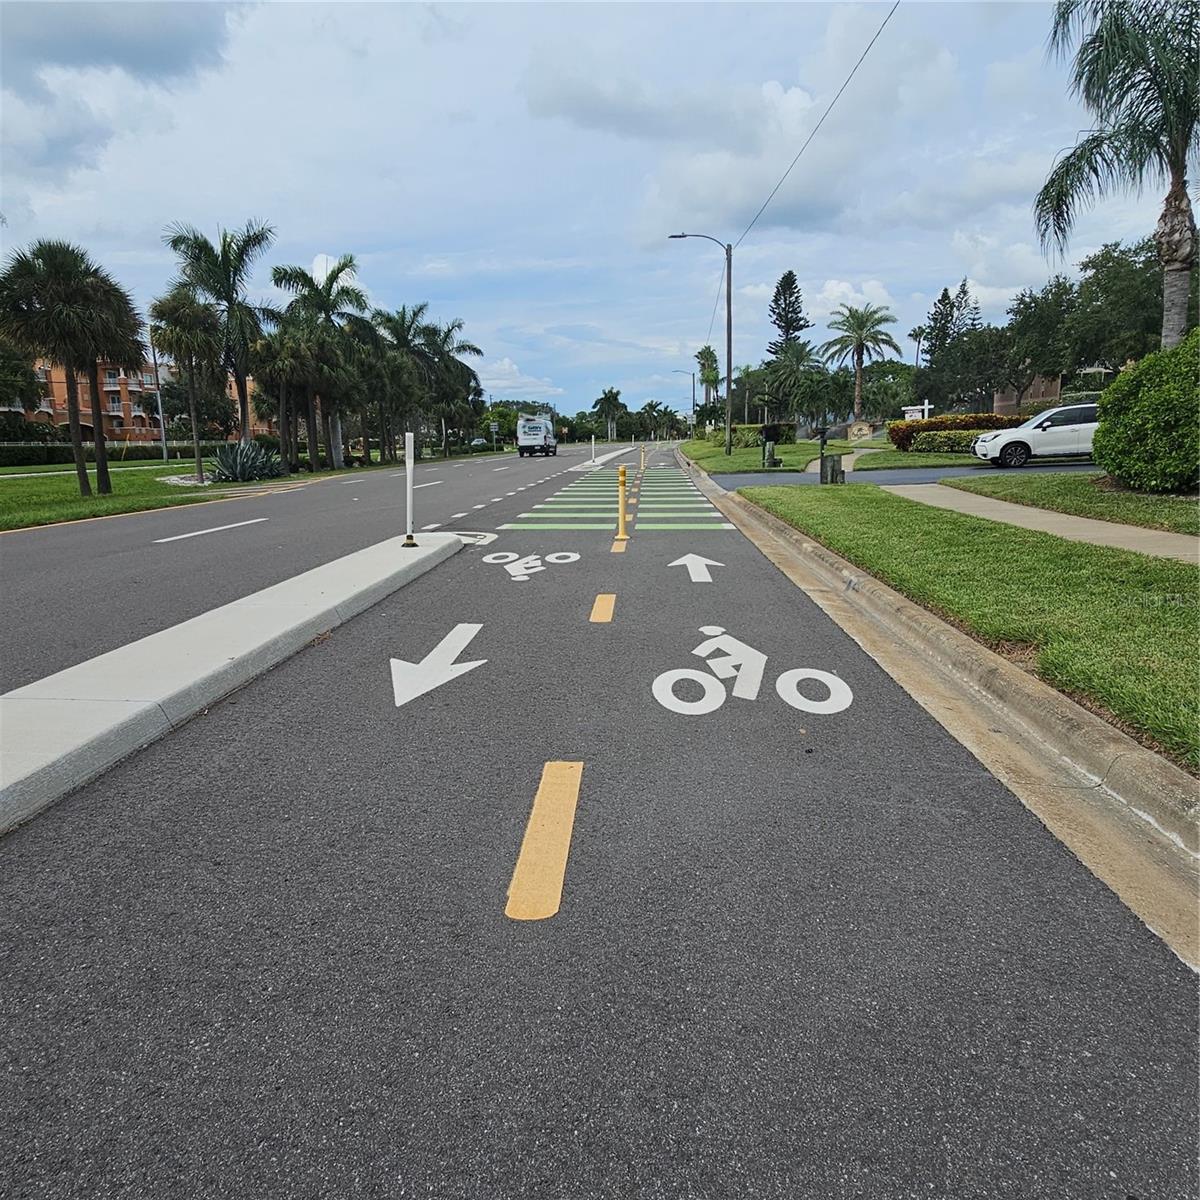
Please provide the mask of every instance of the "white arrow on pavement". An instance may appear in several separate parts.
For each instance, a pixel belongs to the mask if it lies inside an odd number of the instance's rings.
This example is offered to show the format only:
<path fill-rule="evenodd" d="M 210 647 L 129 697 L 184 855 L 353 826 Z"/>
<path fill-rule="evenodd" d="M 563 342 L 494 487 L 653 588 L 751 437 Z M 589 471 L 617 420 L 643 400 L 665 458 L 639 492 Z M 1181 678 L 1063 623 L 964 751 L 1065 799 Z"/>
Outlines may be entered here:
<path fill-rule="evenodd" d="M 483 664 L 488 660 L 458 663 L 454 660 L 469 644 L 482 628 L 481 624 L 460 623 L 449 633 L 419 663 L 394 658 L 390 660 L 395 703 L 397 707 Z"/>
<path fill-rule="evenodd" d="M 723 567 L 725 564 L 711 560 L 696 554 L 689 553 L 669 564 L 670 567 L 681 566 L 687 567 L 691 582 L 712 582 L 712 576 L 708 567 L 718 566 Z"/>

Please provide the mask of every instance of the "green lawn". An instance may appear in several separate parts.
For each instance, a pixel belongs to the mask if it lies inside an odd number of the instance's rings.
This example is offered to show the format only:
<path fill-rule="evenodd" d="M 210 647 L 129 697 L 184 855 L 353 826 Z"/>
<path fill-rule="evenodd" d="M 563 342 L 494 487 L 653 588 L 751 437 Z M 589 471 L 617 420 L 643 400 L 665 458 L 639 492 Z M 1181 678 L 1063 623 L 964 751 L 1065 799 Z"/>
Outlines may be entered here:
<path fill-rule="evenodd" d="M 187 504 L 213 498 L 208 489 L 188 489 L 159 482 L 154 473 L 126 470 L 113 473 L 113 495 L 80 498 L 75 475 L 0 479 L 0 530 L 8 530 L 77 519 Z M 173 467 L 161 473 L 186 473 Z M 95 488 L 95 470 L 88 473 Z"/>
<path fill-rule="evenodd" d="M 1200 766 L 1200 679 L 1194 666 L 1200 659 L 1200 570 L 1191 564 L 1060 539 L 1049 535 L 919 504 L 866 485 L 837 488 L 761 487 L 742 489 L 742 494 L 926 607 L 949 618 L 988 645 L 1023 659 L 1022 649 L 1032 650 L 1035 672 L 1049 684 L 1106 711 L 1131 732 L 1156 745 L 1194 773 Z"/>
<path fill-rule="evenodd" d="M 157 469 L 161 472 L 166 465 L 167 473 L 177 473 L 181 470 L 185 471 L 195 461 L 191 458 L 169 460 L 166 464 L 160 459 L 156 461 L 140 460 L 125 462 L 118 460 L 109 462 L 110 471 L 125 470 L 152 470 Z M 10 466 L 0 467 L 0 476 L 9 475 L 40 474 L 60 474 L 65 473 L 74 476 L 74 463 L 56 463 L 19 466 Z M 94 464 L 89 463 L 89 470 L 94 470 Z"/>
<path fill-rule="evenodd" d="M 944 485 L 1002 500 L 1080 516 L 1196 536 L 1200 536 L 1200 504 L 1195 497 L 1146 494 L 1100 484 L 1107 479 L 1103 472 L 1085 473 L 1026 474 L 1015 473 L 1010 475 L 947 479 L 940 481 Z"/>
<path fill-rule="evenodd" d="M 725 456 L 723 445 L 714 445 L 705 440 L 684 441 L 679 448 L 685 456 L 710 473 L 771 472 L 771 468 L 762 468 L 762 447 L 735 448 L 730 456 Z M 776 456 L 783 460 L 783 467 L 776 470 L 803 470 L 808 463 L 820 456 L 820 445 L 814 441 L 802 441 L 797 443 L 777 446 Z M 848 442 L 832 441 L 827 444 L 827 452 L 848 453 L 852 447 Z"/>
<path fill-rule="evenodd" d="M 861 457 L 852 468 L 854 472 L 870 470 L 893 469 L 908 469 L 924 467 L 966 466 L 987 466 L 982 461 L 969 454 L 947 453 L 921 453 L 884 449 Z"/>

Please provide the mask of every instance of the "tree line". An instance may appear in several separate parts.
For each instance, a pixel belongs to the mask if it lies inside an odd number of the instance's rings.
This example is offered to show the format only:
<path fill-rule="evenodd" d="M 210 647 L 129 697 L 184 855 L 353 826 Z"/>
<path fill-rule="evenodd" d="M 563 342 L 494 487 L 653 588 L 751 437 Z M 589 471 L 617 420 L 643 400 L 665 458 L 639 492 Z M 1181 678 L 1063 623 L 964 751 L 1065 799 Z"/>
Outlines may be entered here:
<path fill-rule="evenodd" d="M 446 449 L 452 429 L 475 429 L 485 408 L 481 383 L 469 360 L 481 356 L 482 349 L 464 337 L 462 320 L 431 321 L 426 303 L 386 310 L 371 307 L 357 279 L 354 256 L 344 254 L 321 278 L 300 266 L 275 265 L 270 279 L 288 299 L 279 306 L 253 300 L 247 290 L 254 265 L 274 242 L 275 231 L 268 223 L 250 220 L 241 230 L 220 230 L 215 241 L 187 224 L 169 227 L 163 239 L 177 257 L 178 276 L 166 293 L 150 304 L 148 329 L 130 296 L 85 250 L 64 241 L 44 240 L 11 255 L 0 278 L 0 331 L 20 356 L 44 358 L 65 371 L 69 430 L 81 495 L 91 495 L 81 427 L 77 377 L 87 378 L 93 421 L 97 492 L 111 493 L 100 399 L 99 361 L 139 372 L 146 358 L 145 335 L 173 362 L 177 378 L 163 390 L 171 416 L 185 409 L 194 445 L 197 479 L 204 480 L 200 433 L 215 415 L 229 428 L 222 397 L 232 379 L 241 441 L 251 440 L 249 379 L 254 379 L 257 414 L 275 421 L 284 471 L 346 466 L 344 426 L 353 424 L 361 440 L 362 462 L 370 462 L 373 440 L 383 461 L 396 461 L 403 431 L 431 427 Z"/>

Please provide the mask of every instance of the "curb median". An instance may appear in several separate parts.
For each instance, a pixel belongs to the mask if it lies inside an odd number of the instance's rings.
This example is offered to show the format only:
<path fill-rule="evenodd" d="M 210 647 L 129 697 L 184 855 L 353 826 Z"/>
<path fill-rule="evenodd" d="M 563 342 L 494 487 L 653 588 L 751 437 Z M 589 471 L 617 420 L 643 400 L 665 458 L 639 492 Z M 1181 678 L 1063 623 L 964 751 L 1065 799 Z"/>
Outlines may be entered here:
<path fill-rule="evenodd" d="M 456 553 L 464 545 L 454 534 L 422 534 L 417 549 L 403 548 L 400 536 L 360 550 L 147 637 L 0 696 L 0 834 L 8 831 L 295 653 L 312 640 L 347 621 Z"/>

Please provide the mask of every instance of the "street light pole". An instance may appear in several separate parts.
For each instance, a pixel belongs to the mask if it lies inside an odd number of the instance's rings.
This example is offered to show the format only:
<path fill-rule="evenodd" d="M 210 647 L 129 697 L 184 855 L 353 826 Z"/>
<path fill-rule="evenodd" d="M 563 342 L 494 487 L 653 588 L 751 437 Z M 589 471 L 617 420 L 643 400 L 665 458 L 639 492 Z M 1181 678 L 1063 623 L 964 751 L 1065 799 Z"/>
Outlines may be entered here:
<path fill-rule="evenodd" d="M 725 253 L 726 309 L 726 359 L 727 367 L 726 378 L 725 455 L 731 455 L 732 451 L 732 288 L 732 243 L 726 243 L 709 235 L 681 233 L 668 235 L 669 239 L 680 239 L 692 237 L 711 241 L 722 247 Z"/>

